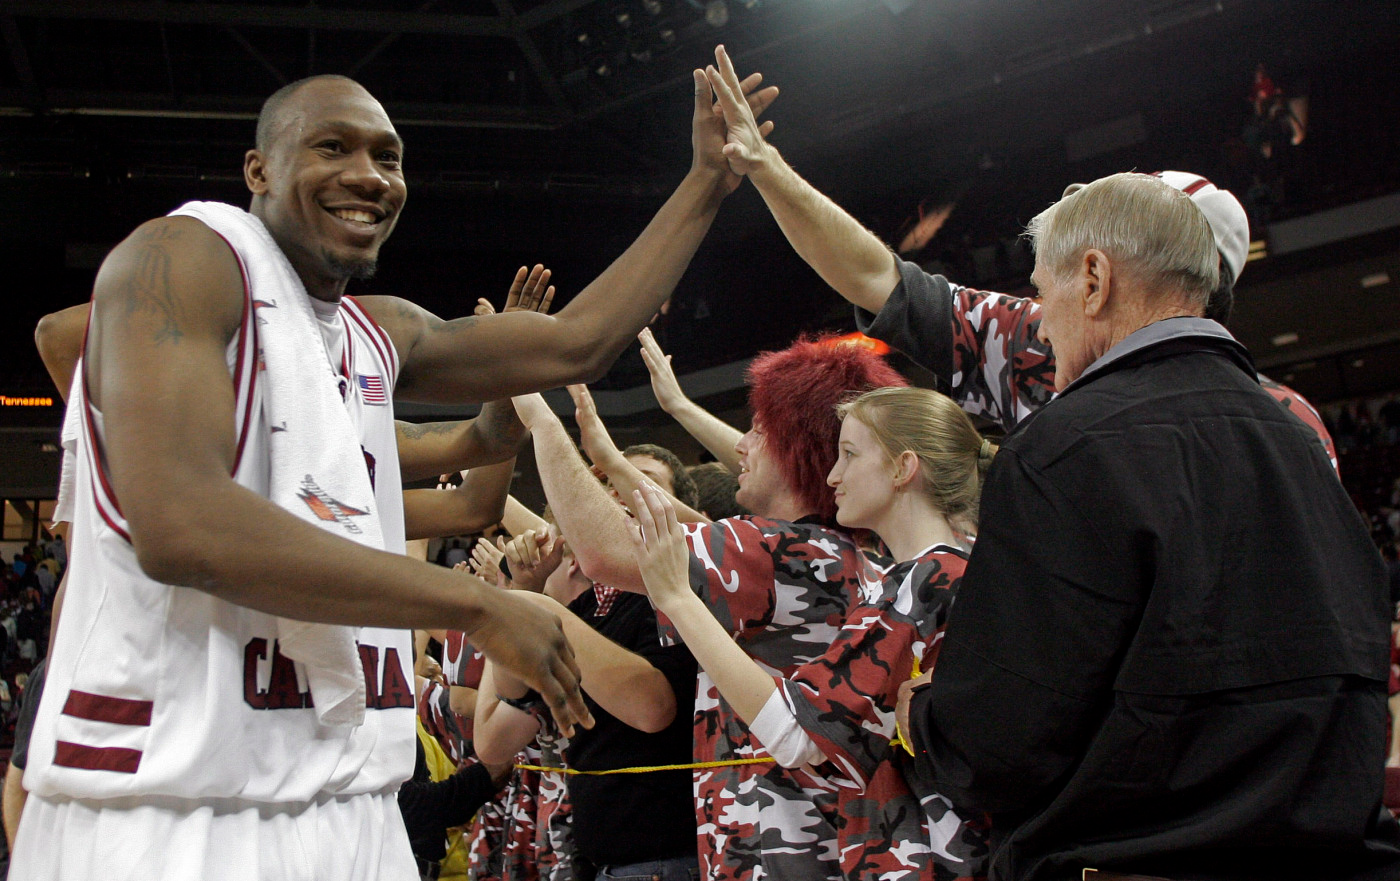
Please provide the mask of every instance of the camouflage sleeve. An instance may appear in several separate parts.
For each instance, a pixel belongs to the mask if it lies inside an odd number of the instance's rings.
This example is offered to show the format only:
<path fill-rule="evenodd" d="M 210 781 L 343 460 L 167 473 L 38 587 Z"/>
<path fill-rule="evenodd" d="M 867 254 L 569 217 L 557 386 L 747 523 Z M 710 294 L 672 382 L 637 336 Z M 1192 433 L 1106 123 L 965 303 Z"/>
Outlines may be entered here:
<path fill-rule="evenodd" d="M 925 670 L 931 668 L 967 559 L 957 552 L 940 548 L 894 567 L 886 575 L 878 601 L 853 607 L 831 647 L 820 659 L 799 669 L 795 675 L 779 683 L 798 722 L 843 776 L 864 788 L 880 762 L 889 758 L 889 742 L 895 733 L 894 713 L 900 684 L 915 674 L 915 658 Z"/>
<path fill-rule="evenodd" d="M 1334 471 L 1340 478 L 1338 458 L 1333 440 L 1317 410 L 1304 398 L 1294 390 L 1265 376 L 1259 375 L 1260 385 L 1286 409 L 1316 433 Z"/>
<path fill-rule="evenodd" d="M 898 686 L 910 676 L 918 634 L 915 623 L 884 605 L 855 607 L 837 639 L 820 659 L 801 668 L 790 678 L 777 680 L 798 723 L 843 777 L 864 789 L 880 761 L 888 757 L 889 743 L 895 732 L 894 715 Z"/>
<path fill-rule="evenodd" d="M 1034 301 L 995 293 L 976 291 L 951 284 L 945 278 L 926 273 L 915 264 L 900 260 L 901 281 L 877 316 L 857 308 L 857 326 L 870 336 L 881 339 L 933 372 L 939 378 L 940 390 L 954 399 L 968 412 L 998 423 L 1007 431 L 1053 396 L 1054 356 L 1036 338 L 1039 326 L 1039 307 Z"/>
<path fill-rule="evenodd" d="M 758 518 L 737 517 L 704 524 L 684 524 L 690 551 L 690 575 L 691 587 L 730 634 L 736 638 L 762 630 L 772 619 L 775 594 L 775 564 L 770 536 L 760 527 Z M 673 645 L 683 641 L 665 614 L 657 610 L 658 629 L 664 644 Z"/>

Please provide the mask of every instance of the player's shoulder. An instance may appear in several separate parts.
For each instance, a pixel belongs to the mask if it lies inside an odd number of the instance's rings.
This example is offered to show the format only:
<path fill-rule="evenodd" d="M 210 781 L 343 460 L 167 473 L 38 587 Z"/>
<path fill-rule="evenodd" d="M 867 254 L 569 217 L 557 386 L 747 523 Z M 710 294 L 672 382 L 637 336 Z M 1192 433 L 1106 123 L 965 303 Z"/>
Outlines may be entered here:
<path fill-rule="evenodd" d="M 183 216 L 166 216 L 144 222 L 111 251 L 100 268 L 94 286 L 94 302 L 125 303 L 127 308 L 157 309 L 169 316 L 191 318 L 197 315 L 235 328 L 241 320 L 246 293 L 243 272 L 230 245 L 200 220 Z"/>
<path fill-rule="evenodd" d="M 212 253 L 225 253 L 232 259 L 232 249 L 225 240 L 201 220 L 187 215 L 169 215 L 151 219 L 141 224 L 113 249 L 107 260 L 134 254 L 164 255 L 173 260 L 207 257 Z"/>

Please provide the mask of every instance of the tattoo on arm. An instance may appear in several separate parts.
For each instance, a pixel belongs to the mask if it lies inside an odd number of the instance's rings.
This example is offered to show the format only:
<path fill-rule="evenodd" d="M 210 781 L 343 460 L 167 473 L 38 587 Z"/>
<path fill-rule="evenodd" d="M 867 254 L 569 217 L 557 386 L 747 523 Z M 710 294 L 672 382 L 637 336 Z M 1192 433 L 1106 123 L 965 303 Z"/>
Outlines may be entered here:
<path fill-rule="evenodd" d="M 478 321 L 479 316 L 471 315 L 445 321 L 440 320 L 428 326 L 429 331 L 436 334 L 452 334 L 470 327 Z"/>
<path fill-rule="evenodd" d="M 396 421 L 396 429 L 399 436 L 415 440 L 421 439 L 430 435 L 440 435 L 451 434 L 461 426 L 460 422 L 414 423 L 402 421 Z"/>
<path fill-rule="evenodd" d="M 136 255 L 136 268 L 123 290 L 126 305 L 125 314 L 128 318 L 139 312 L 154 316 L 161 324 L 156 331 L 154 341 L 158 344 L 168 341 L 177 344 L 184 335 L 180 325 L 183 309 L 174 295 L 170 277 L 172 261 L 167 246 L 180 237 L 179 231 L 162 226 L 143 233 L 140 247 Z"/>

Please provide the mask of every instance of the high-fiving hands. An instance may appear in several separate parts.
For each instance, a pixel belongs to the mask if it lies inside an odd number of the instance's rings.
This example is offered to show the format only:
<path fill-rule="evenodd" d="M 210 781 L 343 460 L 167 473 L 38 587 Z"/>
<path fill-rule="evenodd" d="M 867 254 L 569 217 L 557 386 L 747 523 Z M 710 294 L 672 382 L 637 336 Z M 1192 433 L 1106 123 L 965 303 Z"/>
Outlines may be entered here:
<path fill-rule="evenodd" d="M 504 555 L 502 551 L 488 538 L 482 537 L 474 545 L 470 555 L 472 573 L 488 583 L 496 584 L 501 573 L 500 563 Z"/>
<path fill-rule="evenodd" d="M 541 531 L 529 530 L 507 541 L 503 539 L 499 540 L 499 545 L 509 565 L 512 587 L 535 593 L 541 592 L 547 579 L 559 566 L 563 560 L 565 544 L 561 536 L 552 527 Z"/>
<path fill-rule="evenodd" d="M 561 731 L 571 736 L 576 724 L 590 729 L 594 722 L 581 691 L 581 672 L 566 637 L 559 617 L 527 599 L 525 594 L 514 591 L 494 591 L 490 598 L 490 613 L 478 627 L 467 634 L 471 644 L 482 651 L 490 661 L 538 692 L 549 708 Z"/>
<path fill-rule="evenodd" d="M 749 94 L 757 86 L 756 73 L 740 82 L 731 60 L 722 45 L 715 49 L 716 64 L 708 66 L 704 72 L 706 83 L 716 97 L 712 110 L 722 118 L 725 142 L 721 150 L 736 181 L 730 189 L 737 185 L 737 178 L 749 173 L 753 165 L 761 161 L 763 153 L 768 147 L 766 137 L 773 129 L 773 122 L 758 123 L 757 119 L 777 95 L 776 87 Z"/>
<path fill-rule="evenodd" d="M 739 82 L 725 54 L 722 59 L 734 81 L 722 83 L 725 89 L 724 99 L 742 105 L 747 115 L 742 117 L 735 108 L 728 108 L 711 96 L 721 94 L 714 84 L 721 75 L 710 76 L 709 72 L 697 69 L 693 72 L 695 104 L 692 129 L 693 167 L 710 169 L 721 174 L 725 192 L 732 192 L 742 181 L 742 173 L 725 151 L 727 144 L 732 142 L 736 135 L 728 128 L 736 123 L 752 127 L 752 135 L 745 133 L 745 139 L 757 138 L 760 142 L 775 126 L 771 121 L 760 124 L 755 121 L 779 95 L 777 87 L 758 88 L 762 81 L 762 74 L 754 73 Z M 723 53 L 723 47 L 718 47 L 717 58 Z"/>

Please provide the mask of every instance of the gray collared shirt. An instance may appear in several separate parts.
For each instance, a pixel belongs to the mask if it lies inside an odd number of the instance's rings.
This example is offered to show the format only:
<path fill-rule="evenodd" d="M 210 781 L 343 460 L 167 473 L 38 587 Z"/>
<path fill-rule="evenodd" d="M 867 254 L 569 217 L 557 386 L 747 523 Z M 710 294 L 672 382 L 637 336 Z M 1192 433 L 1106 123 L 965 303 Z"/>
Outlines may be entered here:
<path fill-rule="evenodd" d="M 1182 316 L 1159 320 L 1132 333 L 1111 348 L 1088 366 L 1060 395 L 1077 386 L 1093 373 L 1122 358 L 1141 350 L 1170 340 L 1187 337 L 1208 337 L 1238 342 L 1219 322 L 1199 317 Z"/>

